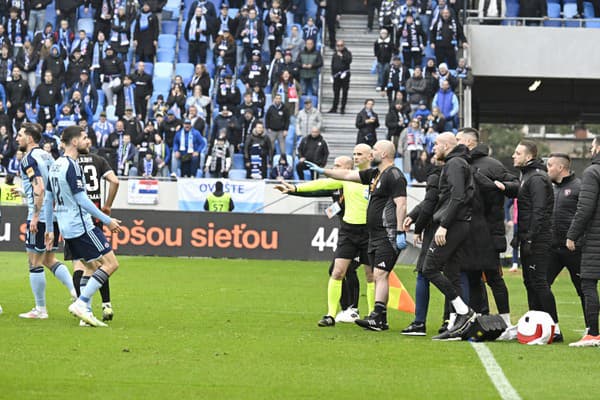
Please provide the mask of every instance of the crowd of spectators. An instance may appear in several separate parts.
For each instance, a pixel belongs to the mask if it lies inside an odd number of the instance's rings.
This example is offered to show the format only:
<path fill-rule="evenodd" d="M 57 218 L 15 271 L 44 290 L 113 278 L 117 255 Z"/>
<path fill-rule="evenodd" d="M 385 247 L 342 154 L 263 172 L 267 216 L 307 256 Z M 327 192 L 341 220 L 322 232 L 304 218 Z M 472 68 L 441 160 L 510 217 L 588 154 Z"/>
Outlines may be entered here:
<path fill-rule="evenodd" d="M 288 177 L 289 171 L 304 171 L 303 167 L 294 168 L 297 159 L 314 161 L 311 142 L 318 136 L 326 144 L 320 133 L 322 118 L 317 106 L 319 70 L 323 64 L 320 48 L 320 25 L 316 20 L 314 0 L 228 1 L 187 0 L 178 2 L 180 18 L 174 17 L 165 0 L 31 0 L 1 1 L 5 17 L 0 27 L 0 164 L 2 169 L 12 173 L 19 157 L 15 139 L 20 126 L 25 121 L 39 122 L 45 129 L 41 146 L 57 157 L 61 154 L 60 135 L 65 126 L 78 125 L 87 130 L 95 151 L 105 156 L 120 176 L 227 177 L 231 169 L 244 170 L 246 178 Z M 168 86 L 157 86 L 158 65 L 170 62 L 176 72 L 182 59 L 192 63 L 191 69 L 168 77 Z M 167 36 L 175 37 L 172 48 L 165 47 Z M 163 34 L 167 25 L 176 29 L 174 33 Z M 326 162 L 328 153 L 319 152 L 318 157 Z M 296 158 L 297 145 L 302 149 Z"/>
<path fill-rule="evenodd" d="M 459 52 L 468 46 L 459 17 L 459 2 L 440 0 L 434 2 L 407 0 L 402 4 L 395 0 L 382 0 L 378 13 L 380 32 L 373 45 L 374 57 L 373 72 L 377 75 L 376 92 L 388 100 L 388 111 L 385 117 L 385 125 L 388 130 L 388 139 L 392 140 L 403 160 L 404 171 L 413 179 L 419 181 L 426 175 L 416 172 L 426 164 L 432 153 L 434 140 L 440 132 L 457 131 L 459 123 L 459 97 L 460 89 L 473 84 L 473 76 L 464 58 L 458 58 Z M 384 122 L 372 111 L 374 99 L 368 99 L 363 110 L 357 115 L 356 124 L 358 130 L 357 143 L 373 144 L 376 138 L 375 129 Z"/>

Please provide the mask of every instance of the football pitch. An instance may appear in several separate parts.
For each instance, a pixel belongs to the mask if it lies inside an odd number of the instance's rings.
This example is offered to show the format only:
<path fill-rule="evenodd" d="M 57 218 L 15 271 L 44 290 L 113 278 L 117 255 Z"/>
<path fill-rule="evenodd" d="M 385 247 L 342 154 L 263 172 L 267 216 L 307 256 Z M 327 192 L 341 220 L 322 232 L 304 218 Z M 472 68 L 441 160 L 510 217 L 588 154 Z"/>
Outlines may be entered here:
<path fill-rule="evenodd" d="M 120 257 L 121 268 L 110 281 L 115 317 L 108 328 L 82 328 L 66 310 L 70 300 L 65 289 L 46 271 L 49 320 L 20 320 L 17 315 L 30 309 L 33 305 L 24 253 L 0 253 L 0 303 L 5 310 L 0 319 L 0 399 L 404 399 L 502 399 L 470 342 L 434 342 L 430 338 L 441 324 L 442 295 L 433 287 L 428 318 L 428 337 L 404 337 L 398 332 L 412 321 L 412 315 L 389 310 L 390 330 L 385 332 L 364 331 L 353 325 L 339 324 L 332 328 L 318 328 L 316 323 L 326 310 L 327 263 L 312 262 Z M 562 272 L 554 286 L 565 343 L 542 346 L 525 346 L 515 342 L 486 344 L 519 397 L 526 399 L 595 399 L 599 397 L 597 371 L 600 350 L 596 348 L 572 349 L 566 344 L 581 338 L 583 326 L 581 307 L 567 274 Z M 526 298 L 520 275 L 506 273 L 513 323 L 526 311 Z M 415 277 L 412 266 L 397 266 L 396 272 L 413 296 Z M 99 299 L 94 298 L 95 311 L 99 314 Z M 362 295 L 361 308 L 366 310 L 366 297 Z"/>

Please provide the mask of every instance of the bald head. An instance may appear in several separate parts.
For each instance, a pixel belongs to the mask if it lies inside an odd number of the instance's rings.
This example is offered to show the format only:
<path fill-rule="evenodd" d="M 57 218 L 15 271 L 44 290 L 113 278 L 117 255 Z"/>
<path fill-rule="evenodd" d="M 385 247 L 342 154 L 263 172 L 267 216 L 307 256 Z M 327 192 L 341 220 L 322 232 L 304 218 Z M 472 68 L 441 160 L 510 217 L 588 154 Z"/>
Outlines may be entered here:
<path fill-rule="evenodd" d="M 458 143 L 456 138 L 453 133 L 449 132 L 445 132 L 439 135 L 438 135 L 435 141 L 434 151 L 435 155 L 438 160 L 445 160 L 446 156 L 456 147 Z"/>
<path fill-rule="evenodd" d="M 387 140 L 379 140 L 374 146 L 374 148 L 378 149 L 381 153 L 387 155 L 387 157 L 393 159 L 395 154 L 395 147 L 393 143 L 391 141 Z"/>
<path fill-rule="evenodd" d="M 362 143 L 355 146 L 353 151 L 353 155 L 354 165 L 360 169 L 365 169 L 370 167 L 371 159 L 371 147 L 366 144 Z"/>
<path fill-rule="evenodd" d="M 372 164 L 382 170 L 382 166 L 384 168 L 393 163 L 395 155 L 395 148 L 394 144 L 390 141 L 386 140 L 380 140 L 373 145 L 372 158 Z"/>
<path fill-rule="evenodd" d="M 350 157 L 346 156 L 338 156 L 334 161 L 334 169 L 347 169 L 349 170 L 353 168 L 353 161 Z"/>

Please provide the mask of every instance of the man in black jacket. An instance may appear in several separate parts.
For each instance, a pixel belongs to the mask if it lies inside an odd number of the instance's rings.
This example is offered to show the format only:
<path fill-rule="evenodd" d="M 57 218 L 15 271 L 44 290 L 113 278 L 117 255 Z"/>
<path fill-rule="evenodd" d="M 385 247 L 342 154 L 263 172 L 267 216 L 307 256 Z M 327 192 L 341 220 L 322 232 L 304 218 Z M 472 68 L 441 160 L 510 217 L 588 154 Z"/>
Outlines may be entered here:
<path fill-rule="evenodd" d="M 258 121 L 251 135 L 247 137 L 244 147 L 244 158 L 247 175 L 247 179 L 266 179 L 268 171 L 271 167 L 271 163 L 273 152 L 270 139 L 264 134 L 264 127 L 263 123 Z"/>
<path fill-rule="evenodd" d="M 40 83 L 33 94 L 32 101 L 32 106 L 36 108 L 36 102 L 39 107 L 37 109 L 37 121 L 44 126 L 48 122 L 54 122 L 56 115 L 56 106 L 61 104 L 63 99 L 62 95 L 57 83 L 54 81 L 52 73 L 50 71 L 46 71 L 44 75 L 44 79 L 42 83 Z"/>
<path fill-rule="evenodd" d="M 135 110 L 141 115 L 141 120 L 145 121 L 147 113 L 147 105 L 153 91 L 153 87 L 152 76 L 145 72 L 145 65 L 143 61 L 138 62 L 136 71 L 131 74 L 131 80 L 135 86 L 134 93 Z"/>
<path fill-rule="evenodd" d="M 585 306 L 586 320 L 589 330 L 579 342 L 569 344 L 573 347 L 596 346 L 600 344 L 600 335 L 598 325 L 598 315 L 600 308 L 598 296 L 597 285 L 600 275 L 600 208 L 598 204 L 600 200 L 600 137 L 596 137 L 592 143 L 591 152 L 592 156 L 591 165 L 584 170 L 581 185 L 577 210 L 566 236 L 566 246 L 570 251 L 575 251 L 577 247 L 576 241 L 585 235 L 585 243 L 582 248 L 581 276 L 582 288 L 585 298 Z"/>
<path fill-rule="evenodd" d="M 347 101 L 350 79 L 350 66 L 352 62 L 352 53 L 345 47 L 343 39 L 336 42 L 336 51 L 332 58 L 331 65 L 331 69 L 333 84 L 334 98 L 332 106 L 328 113 L 337 113 L 338 106 L 340 99 L 340 91 L 342 91 L 341 108 L 340 113 L 345 115 L 345 109 Z"/>
<path fill-rule="evenodd" d="M 438 63 L 445 62 L 450 69 L 456 69 L 457 65 L 457 59 L 456 52 L 459 47 L 467 48 L 468 46 L 464 35 L 462 26 L 456 17 L 451 14 L 450 10 L 447 8 L 440 11 L 440 17 L 432 24 L 431 35 L 431 46 L 435 51 L 436 59 Z"/>
<path fill-rule="evenodd" d="M 509 197 L 517 197 L 519 209 L 518 216 L 518 236 L 513 239 L 514 247 L 519 246 L 523 268 L 523 278 L 527 293 L 529 309 L 548 313 L 557 324 L 553 341 L 563 341 L 558 325 L 558 320 L 555 299 L 548 283 L 547 275 L 552 237 L 552 216 L 554 205 L 554 197 L 552 185 L 542 160 L 538 158 L 536 143 L 523 139 L 516 148 L 513 157 L 514 166 L 521 170 L 521 185 L 515 183 L 507 184 L 495 181 L 496 185 Z"/>
<path fill-rule="evenodd" d="M 436 286 L 444 295 L 448 303 L 452 305 L 457 315 L 453 325 L 449 325 L 447 330 L 432 338 L 436 340 L 446 340 L 459 338 L 464 330 L 475 317 L 475 312 L 461 299 L 460 268 L 465 256 L 465 249 L 468 243 L 470 228 L 472 201 L 474 193 L 473 177 L 468 162 L 468 149 L 463 145 L 458 145 L 455 136 L 451 133 L 443 133 L 436 138 L 434 149 L 435 157 L 439 160 L 444 160 L 445 164 L 440 175 L 439 187 L 440 195 L 433 218 L 434 222 L 439 224 L 426 254 L 423 269 L 423 276 Z"/>
<path fill-rule="evenodd" d="M 299 180 L 304 180 L 304 170 L 309 169 L 309 168 L 305 163 L 305 161 L 309 161 L 321 167 L 325 167 L 329 153 L 328 146 L 326 141 L 321 134 L 319 129 L 316 126 L 311 129 L 310 135 L 303 137 L 298 147 L 298 155 L 299 159 L 296 168 Z M 313 180 L 317 178 L 317 174 L 313 171 L 311 171 Z"/>
<path fill-rule="evenodd" d="M 19 68 L 15 66 L 12 71 L 12 80 L 6 83 L 6 96 L 7 100 L 6 104 L 8 111 L 8 113 L 12 120 L 15 116 L 17 109 L 25 109 L 25 104 L 31 100 L 31 90 L 27 81 L 23 79 Z"/>
<path fill-rule="evenodd" d="M 267 130 L 267 134 L 271 142 L 271 146 L 274 150 L 275 140 L 277 140 L 279 144 L 280 154 L 286 154 L 285 142 L 289 127 L 290 121 L 290 116 L 282 101 L 280 94 L 276 94 L 271 105 L 266 113 L 265 122 L 265 126 Z"/>
<path fill-rule="evenodd" d="M 359 130 L 357 135 L 356 144 L 365 143 L 372 147 L 377 141 L 377 137 L 376 130 L 380 125 L 377 113 L 373 109 L 374 103 L 374 99 L 367 99 L 365 102 L 365 106 L 357 115 L 355 125 Z"/>
<path fill-rule="evenodd" d="M 552 153 L 547 160 L 548 177 L 553 181 L 554 197 L 554 210 L 552 231 L 553 235 L 550 263 L 548 270 L 548 283 L 550 287 L 560 272 L 566 267 L 569 272 L 571 280 L 581 301 L 583 312 L 585 319 L 585 302 L 583 293 L 581 289 L 580 269 L 581 259 L 581 240 L 575 250 L 571 251 L 566 248 L 566 235 L 576 212 L 581 184 L 581 180 L 570 170 L 571 160 L 568 154 L 562 153 Z"/>
<path fill-rule="evenodd" d="M 508 326 L 511 326 L 508 290 L 501 274 L 499 254 L 506 251 L 506 244 L 504 220 L 504 194 L 498 190 L 493 181 L 498 181 L 508 183 L 518 183 L 518 178 L 510 173 L 502 163 L 489 156 L 489 150 L 488 146 L 479 142 L 479 132 L 472 128 L 463 128 L 457 135 L 458 143 L 467 146 L 470 152 L 472 170 L 478 187 L 478 197 L 480 201 L 486 226 L 489 232 L 490 241 L 489 246 L 471 246 L 472 251 L 473 268 L 467 268 L 467 274 L 469 278 L 470 296 L 469 303 L 478 313 L 488 309 L 485 289 L 481 281 L 483 271 L 487 283 L 492 290 L 498 311 Z"/>

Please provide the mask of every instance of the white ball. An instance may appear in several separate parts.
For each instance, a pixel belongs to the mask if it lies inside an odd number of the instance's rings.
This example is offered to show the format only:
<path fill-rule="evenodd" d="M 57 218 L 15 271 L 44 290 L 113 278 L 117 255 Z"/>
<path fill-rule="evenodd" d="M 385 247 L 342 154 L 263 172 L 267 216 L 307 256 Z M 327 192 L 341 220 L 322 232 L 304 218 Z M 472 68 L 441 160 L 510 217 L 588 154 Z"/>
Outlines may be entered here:
<path fill-rule="evenodd" d="M 0 314 L 2 314 L 3 310 L 0 304 Z"/>

